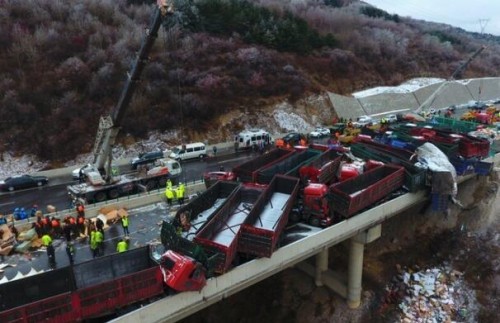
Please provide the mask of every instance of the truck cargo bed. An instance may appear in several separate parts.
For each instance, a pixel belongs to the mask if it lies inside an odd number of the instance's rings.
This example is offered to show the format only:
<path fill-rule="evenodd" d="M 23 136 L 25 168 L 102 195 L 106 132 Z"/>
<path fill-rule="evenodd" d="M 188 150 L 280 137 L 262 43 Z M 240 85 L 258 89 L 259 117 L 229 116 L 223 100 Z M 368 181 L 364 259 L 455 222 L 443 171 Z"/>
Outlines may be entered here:
<path fill-rule="evenodd" d="M 270 151 L 256 158 L 254 158 L 238 166 L 233 168 L 232 170 L 238 180 L 242 182 L 254 182 L 256 179 L 257 173 L 260 169 L 270 165 L 283 159 L 296 153 L 293 151 L 282 149 L 277 148 Z"/>
<path fill-rule="evenodd" d="M 319 157 L 322 151 L 308 149 L 298 153 L 288 156 L 280 161 L 267 166 L 260 169 L 258 172 L 256 181 L 261 184 L 269 184 L 275 174 L 282 174 L 299 177 L 298 170 L 302 165 L 310 161 Z"/>
<path fill-rule="evenodd" d="M 246 219 L 263 190 L 262 189 L 241 187 L 224 205 L 196 235 L 193 240 L 197 244 L 201 246 L 209 256 L 216 254 L 214 271 L 217 273 L 223 273 L 229 269 L 236 255 L 240 228 Z"/>
<path fill-rule="evenodd" d="M 405 175 L 403 167 L 395 165 L 386 165 L 378 167 L 340 183 L 332 185 L 329 193 L 331 206 L 334 211 L 346 217 L 349 217 L 387 196 L 394 191 L 403 186 Z"/>
<path fill-rule="evenodd" d="M 293 206 L 299 190 L 299 182 L 298 178 L 276 175 L 259 199 L 245 221 L 240 231 L 238 247 L 238 251 L 242 253 L 263 257 L 270 257 L 277 246 L 281 235 L 288 221 L 289 214 Z"/>
<path fill-rule="evenodd" d="M 192 240 L 198 231 L 202 229 L 203 227 L 222 206 L 225 202 L 228 199 L 235 194 L 240 185 L 239 183 L 233 182 L 219 181 L 187 204 L 182 206 L 177 212 L 175 217 L 176 221 L 180 221 L 181 214 L 186 214 L 190 220 L 191 226 L 188 231 L 183 231 L 182 236 L 187 239 Z"/>

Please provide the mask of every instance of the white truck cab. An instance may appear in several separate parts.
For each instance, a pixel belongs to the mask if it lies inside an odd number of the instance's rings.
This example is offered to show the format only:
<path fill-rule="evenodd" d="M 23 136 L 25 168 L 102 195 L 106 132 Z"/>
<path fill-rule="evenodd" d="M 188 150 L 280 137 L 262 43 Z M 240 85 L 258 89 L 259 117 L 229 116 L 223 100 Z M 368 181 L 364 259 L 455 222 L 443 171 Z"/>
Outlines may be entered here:
<path fill-rule="evenodd" d="M 162 173 L 168 173 L 173 176 L 181 174 L 182 170 L 182 168 L 179 162 L 173 159 L 169 158 L 161 158 L 163 159 L 159 159 L 155 162 L 155 166 L 149 170 L 148 169 L 147 175 L 156 175 Z"/>

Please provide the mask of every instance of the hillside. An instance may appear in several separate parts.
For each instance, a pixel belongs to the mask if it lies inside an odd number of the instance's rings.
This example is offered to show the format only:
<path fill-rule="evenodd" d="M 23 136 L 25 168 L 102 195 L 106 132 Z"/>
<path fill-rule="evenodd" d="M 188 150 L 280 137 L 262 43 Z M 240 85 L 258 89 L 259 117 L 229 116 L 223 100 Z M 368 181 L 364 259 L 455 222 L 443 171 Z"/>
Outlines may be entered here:
<path fill-rule="evenodd" d="M 448 26 L 398 17 L 368 6 L 362 2 L 345 0 L 305 1 L 261 0 L 250 1 L 192 0 L 176 0 L 176 15 L 165 23 L 124 121 L 120 140 L 122 144 L 130 144 L 147 137 L 152 130 L 167 134 L 169 143 L 196 140 L 220 141 L 232 136 L 234 132 L 249 126 L 263 126 L 279 130 L 279 125 L 271 118 L 268 124 L 257 124 L 258 116 L 273 113 L 276 105 L 285 105 L 287 112 L 315 115 L 313 123 L 328 123 L 331 112 L 322 99 L 326 91 L 347 94 L 373 86 L 396 85 L 414 77 L 449 77 L 459 64 L 480 46 L 487 45 L 488 49 L 475 59 L 461 77 L 466 78 L 498 75 L 500 68 L 499 38 L 489 35 L 479 35 Z M 30 153 L 54 166 L 92 149 L 100 115 L 108 114 L 117 102 L 133 57 L 139 47 L 153 9 L 149 1 L 73 0 L 63 2 L 47 0 L 21 2 L 10 0 L 2 2 L 0 25 L 0 119 L 2 123 L 0 130 L 0 153 L 7 151 L 19 155 Z"/>

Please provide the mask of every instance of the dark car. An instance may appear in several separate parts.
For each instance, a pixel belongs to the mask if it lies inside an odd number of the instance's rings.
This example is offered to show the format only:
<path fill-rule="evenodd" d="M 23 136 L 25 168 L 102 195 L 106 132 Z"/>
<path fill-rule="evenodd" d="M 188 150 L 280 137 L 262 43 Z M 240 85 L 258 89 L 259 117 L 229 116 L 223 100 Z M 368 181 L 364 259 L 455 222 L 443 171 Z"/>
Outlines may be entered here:
<path fill-rule="evenodd" d="M 131 160 L 131 166 L 134 170 L 138 168 L 138 166 L 150 164 L 154 163 L 157 160 L 164 157 L 162 151 L 156 151 L 154 152 L 150 152 L 142 154 L 135 158 Z"/>
<path fill-rule="evenodd" d="M 9 177 L 3 181 L 0 181 L 0 189 L 4 191 L 12 191 L 20 189 L 23 189 L 46 185 L 48 184 L 48 177 L 44 176 L 37 176 L 24 175 L 20 176 Z"/>
<path fill-rule="evenodd" d="M 282 138 L 285 143 L 297 143 L 299 142 L 301 138 L 301 134 L 294 132 L 286 134 L 283 138 Z"/>

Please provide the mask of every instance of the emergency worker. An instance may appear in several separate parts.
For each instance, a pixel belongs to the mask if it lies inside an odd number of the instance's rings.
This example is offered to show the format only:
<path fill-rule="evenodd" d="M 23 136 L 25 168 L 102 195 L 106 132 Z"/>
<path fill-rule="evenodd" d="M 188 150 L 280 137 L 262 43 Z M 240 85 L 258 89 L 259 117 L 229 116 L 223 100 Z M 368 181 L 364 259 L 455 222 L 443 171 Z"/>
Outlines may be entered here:
<path fill-rule="evenodd" d="M 125 237 L 129 235 L 129 228 L 128 230 L 129 224 L 129 219 L 127 214 L 126 214 L 121 217 L 121 222 Z"/>
<path fill-rule="evenodd" d="M 121 238 L 117 245 L 116 251 L 119 253 L 124 252 L 128 250 L 128 244 L 125 238 Z"/>
<path fill-rule="evenodd" d="M 179 186 L 176 191 L 176 195 L 179 203 L 179 205 L 183 205 L 184 201 L 184 190 L 180 187 L 182 186 Z"/>
<path fill-rule="evenodd" d="M 93 258 L 96 258 L 98 255 L 98 244 L 96 240 L 96 230 L 92 229 L 90 232 L 90 247 L 92 254 Z"/>
<path fill-rule="evenodd" d="M 167 200 L 168 205 L 171 206 L 172 206 L 172 202 L 174 197 L 174 192 L 172 188 L 167 187 L 165 193 Z"/>
<path fill-rule="evenodd" d="M 97 247 L 97 256 L 102 256 L 104 253 L 104 237 L 103 233 L 99 230 L 96 230 L 95 233 L 95 239 Z"/>
<path fill-rule="evenodd" d="M 52 243 L 52 239 L 51 236 L 47 233 L 42 236 L 42 244 L 46 247 L 48 260 L 50 266 L 54 266 L 56 264 L 55 257 L 55 250 Z"/>
<path fill-rule="evenodd" d="M 70 264 L 73 265 L 74 261 L 75 250 L 74 246 L 72 242 L 68 241 L 66 244 L 66 253 L 67 253 Z"/>

